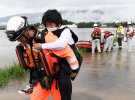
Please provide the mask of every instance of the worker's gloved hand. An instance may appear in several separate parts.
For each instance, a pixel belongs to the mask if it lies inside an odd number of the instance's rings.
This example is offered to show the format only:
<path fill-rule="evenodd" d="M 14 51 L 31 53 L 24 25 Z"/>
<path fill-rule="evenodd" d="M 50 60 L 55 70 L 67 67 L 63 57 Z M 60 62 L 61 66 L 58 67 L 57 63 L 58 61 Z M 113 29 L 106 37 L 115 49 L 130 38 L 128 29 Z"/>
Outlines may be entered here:
<path fill-rule="evenodd" d="M 39 43 L 35 43 L 37 44 L 33 44 L 34 48 L 34 49 L 39 50 L 43 49 L 42 48 L 41 44 Z"/>

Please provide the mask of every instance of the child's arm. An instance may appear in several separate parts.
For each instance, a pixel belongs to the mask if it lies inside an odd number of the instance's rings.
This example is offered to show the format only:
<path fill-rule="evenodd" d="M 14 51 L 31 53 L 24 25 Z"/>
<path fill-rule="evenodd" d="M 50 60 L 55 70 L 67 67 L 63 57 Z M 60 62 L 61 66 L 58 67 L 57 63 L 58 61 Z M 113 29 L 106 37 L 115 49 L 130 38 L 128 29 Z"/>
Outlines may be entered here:
<path fill-rule="evenodd" d="M 61 34 L 61 36 L 55 41 L 50 43 L 46 43 L 34 45 L 34 48 L 37 49 L 42 49 L 40 48 L 44 49 L 55 50 L 57 50 L 65 48 L 65 47 L 72 38 L 71 33 L 69 29 L 65 29 Z"/>

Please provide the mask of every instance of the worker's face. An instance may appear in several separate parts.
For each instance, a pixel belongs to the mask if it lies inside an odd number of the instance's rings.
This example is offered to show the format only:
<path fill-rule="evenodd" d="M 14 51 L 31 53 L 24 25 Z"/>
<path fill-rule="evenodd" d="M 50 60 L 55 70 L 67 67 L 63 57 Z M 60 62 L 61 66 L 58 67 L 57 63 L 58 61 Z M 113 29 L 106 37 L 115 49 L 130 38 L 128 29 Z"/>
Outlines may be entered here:
<path fill-rule="evenodd" d="M 27 29 L 25 30 L 24 31 L 20 37 L 19 36 L 18 41 L 22 43 L 23 45 L 27 44 L 28 39 L 27 41 L 28 34 L 28 30 Z"/>
<path fill-rule="evenodd" d="M 34 35 L 35 31 L 33 30 L 25 29 L 23 34 L 18 38 L 18 41 L 24 44 L 27 44 L 29 39 L 33 37 L 34 37 Z"/>
<path fill-rule="evenodd" d="M 33 30 L 28 30 L 28 38 L 30 38 L 34 37 L 35 31 Z"/>

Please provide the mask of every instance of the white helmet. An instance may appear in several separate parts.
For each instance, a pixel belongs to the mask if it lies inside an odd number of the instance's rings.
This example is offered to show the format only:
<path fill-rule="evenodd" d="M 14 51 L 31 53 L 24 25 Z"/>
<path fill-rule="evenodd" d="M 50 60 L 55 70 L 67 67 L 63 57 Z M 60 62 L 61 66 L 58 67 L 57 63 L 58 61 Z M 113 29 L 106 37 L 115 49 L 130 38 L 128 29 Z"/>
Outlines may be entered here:
<path fill-rule="evenodd" d="M 10 41 L 14 41 L 18 39 L 19 37 L 23 32 L 26 27 L 28 27 L 28 25 L 26 17 L 14 16 L 15 17 L 11 17 L 8 22 L 7 25 L 7 26 L 6 30 L 7 36 L 8 37 Z"/>
<path fill-rule="evenodd" d="M 98 25 L 96 23 L 92 26 L 94 27 L 97 27 Z"/>
<path fill-rule="evenodd" d="M 131 22 L 127 22 L 128 25 L 131 25 Z"/>

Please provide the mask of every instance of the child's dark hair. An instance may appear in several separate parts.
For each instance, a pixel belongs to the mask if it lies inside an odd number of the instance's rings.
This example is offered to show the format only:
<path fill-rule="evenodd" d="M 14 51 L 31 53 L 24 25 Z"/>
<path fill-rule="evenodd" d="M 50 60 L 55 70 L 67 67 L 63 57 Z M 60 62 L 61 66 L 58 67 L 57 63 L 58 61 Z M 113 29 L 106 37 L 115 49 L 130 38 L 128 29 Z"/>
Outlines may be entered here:
<path fill-rule="evenodd" d="M 62 18 L 60 13 L 55 9 L 50 9 L 44 13 L 42 18 L 42 22 L 45 27 L 46 25 L 46 23 L 48 22 L 51 23 L 49 22 L 53 23 L 52 22 L 56 24 L 58 26 L 62 24 Z"/>

